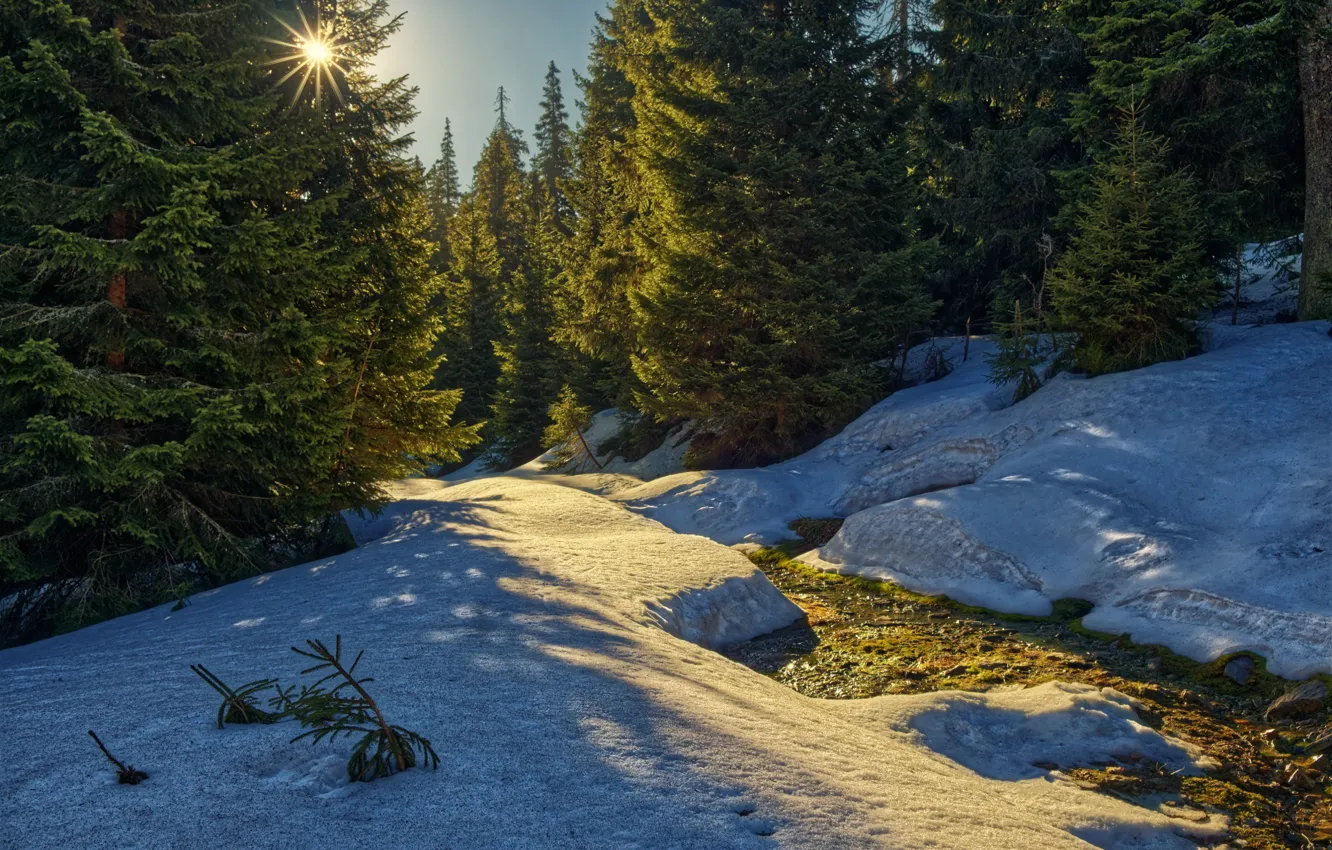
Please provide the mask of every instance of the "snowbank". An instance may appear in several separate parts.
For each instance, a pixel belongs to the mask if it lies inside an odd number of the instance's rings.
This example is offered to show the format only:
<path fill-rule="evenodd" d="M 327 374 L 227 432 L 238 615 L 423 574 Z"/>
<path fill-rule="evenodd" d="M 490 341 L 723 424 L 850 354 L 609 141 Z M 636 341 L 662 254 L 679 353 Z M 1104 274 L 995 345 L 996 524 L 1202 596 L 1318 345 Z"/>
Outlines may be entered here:
<path fill-rule="evenodd" d="M 991 342 L 973 338 L 966 361 L 962 360 L 963 340 L 947 339 L 914 348 L 912 364 L 922 363 L 933 346 L 952 362 L 953 370 L 945 379 L 899 391 L 881 402 L 833 438 L 801 457 L 765 468 L 708 472 L 685 472 L 602 493 L 680 532 L 701 534 L 728 545 L 749 541 L 771 543 L 790 538 L 788 523 L 802 517 L 825 517 L 842 512 L 838 501 L 865 473 L 878 467 L 887 453 L 900 452 L 928 440 L 940 428 L 987 414 L 1006 405 L 1012 393 L 989 384 L 985 355 L 995 349 Z"/>
<path fill-rule="evenodd" d="M 1332 668 L 1332 382 L 1332 343 L 1325 323 L 1217 330 L 1213 351 L 1192 359 L 1090 380 L 1063 376 L 1015 407 L 963 420 L 906 450 L 887 453 L 832 500 L 831 508 L 850 517 L 839 536 L 808 560 L 826 568 L 890 578 L 916 589 L 1008 611 L 1048 613 L 1050 601 L 1073 596 L 1097 603 L 1087 626 L 1161 644 L 1201 660 L 1246 649 L 1268 656 L 1270 670 L 1295 679 Z"/>
<path fill-rule="evenodd" d="M 1140 727 L 1122 696 L 1062 685 L 987 696 L 949 694 L 836 703 L 809 699 L 701 647 L 790 620 L 792 609 L 740 555 L 701 538 L 678 535 L 603 499 L 566 487 L 512 477 L 492 477 L 450 487 L 421 480 L 402 484 L 401 501 L 379 519 L 355 523 L 363 547 L 345 555 L 201 594 L 180 612 L 160 608 L 0 654 L 0 704 L 5 705 L 7 768 L 0 780 L 0 841 L 5 847 L 508 848 L 1036 848 L 1188 848 L 1220 839 L 1224 822 L 1186 823 L 1091 792 L 1022 762 L 1036 756 L 1066 766 L 1132 748 L 1182 770 L 1199 766 L 1196 752 Z M 355 787 L 345 782 L 346 746 L 291 744 L 293 725 L 214 728 L 214 696 L 187 668 L 201 661 L 231 684 L 270 674 L 291 680 L 304 664 L 286 648 L 302 639 L 337 634 L 364 656 L 374 694 L 391 720 L 430 737 L 443 764 Z M 89 728 L 151 778 L 138 787 L 119 786 L 84 732 Z"/>
<path fill-rule="evenodd" d="M 987 342 L 972 341 L 970 359 L 960 363 L 960 340 L 945 342 L 954 371 L 940 380 L 895 393 L 817 449 L 790 461 L 762 469 L 680 473 L 645 482 L 623 476 L 565 476 L 560 482 L 600 493 L 679 532 L 705 535 L 724 544 L 789 539 L 788 522 L 801 517 L 849 516 L 841 535 L 806 560 L 823 568 L 891 579 L 911 588 L 1005 611 L 1045 614 L 1053 600 L 1075 596 L 1097 604 L 1086 625 L 1170 648 L 1203 661 L 1244 649 L 1264 654 L 1273 672 L 1296 678 L 1332 669 L 1332 347 L 1325 323 L 1210 328 L 1208 353 L 1185 361 L 1089 380 L 1062 375 L 1025 402 L 1010 406 L 1011 390 L 988 383 Z"/>

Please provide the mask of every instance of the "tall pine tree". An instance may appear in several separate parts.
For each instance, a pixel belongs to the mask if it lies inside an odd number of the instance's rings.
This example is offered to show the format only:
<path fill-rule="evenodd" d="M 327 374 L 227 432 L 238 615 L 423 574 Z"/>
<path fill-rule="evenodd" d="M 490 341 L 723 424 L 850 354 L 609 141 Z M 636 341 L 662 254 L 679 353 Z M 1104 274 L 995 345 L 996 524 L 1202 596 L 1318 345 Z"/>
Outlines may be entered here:
<path fill-rule="evenodd" d="M 987 304 L 994 301 L 1003 315 L 1011 314 L 1015 298 L 1036 307 L 1048 257 L 1062 240 L 1053 222 L 1063 205 L 1058 174 L 1081 164 L 1083 153 L 1067 123 L 1075 96 L 1085 90 L 1091 70 L 1084 59 L 1082 43 L 1060 15 L 1060 3 L 1043 0 L 941 0 L 934 4 L 932 25 L 919 36 L 928 47 L 932 61 L 922 75 L 923 100 L 922 119 L 913 152 L 927 195 L 925 228 L 945 246 L 936 270 L 938 293 L 945 301 L 944 321 L 961 330 L 969 318 L 982 318 Z"/>
<path fill-rule="evenodd" d="M 624 73 L 620 20 L 632 16 L 628 4 L 615 6 L 610 18 L 599 17 L 586 77 L 580 77 L 582 122 L 573 145 L 573 172 L 567 193 L 574 218 L 573 232 L 563 246 L 559 297 L 557 301 L 557 334 L 562 343 L 582 355 L 581 363 L 594 362 L 575 390 L 622 408 L 632 406 L 638 383 L 632 369 L 632 357 L 638 350 L 637 318 L 627 296 L 641 275 L 642 262 L 633 238 L 634 222 L 638 215 L 639 184 L 635 161 L 628 153 L 627 139 L 635 124 L 632 106 L 633 87 Z"/>
<path fill-rule="evenodd" d="M 433 259 L 433 266 L 440 272 L 447 271 L 452 263 L 451 242 L 449 232 L 450 220 L 457 210 L 461 199 L 460 179 L 456 161 L 455 143 L 450 120 L 445 120 L 445 130 L 440 146 L 440 155 L 425 174 L 426 194 L 430 211 L 434 223 L 433 238 L 438 246 Z"/>
<path fill-rule="evenodd" d="M 0 268 L 0 596 L 19 594 L 5 612 L 5 638 L 78 624 L 270 567 L 291 552 L 311 524 L 342 508 L 371 507 L 384 497 L 379 482 L 410 472 L 427 459 L 450 457 L 473 436 L 447 424 L 457 393 L 425 391 L 437 321 L 425 306 L 438 284 L 426 267 L 429 245 L 419 176 L 395 130 L 411 118 L 410 89 L 374 81 L 365 68 L 395 26 L 379 2 L 343 2 L 336 22 L 349 44 L 337 99 L 317 100 L 312 87 L 273 88 L 296 60 L 283 61 L 273 21 L 260 8 L 186 0 L 170 5 L 40 1 L 0 6 L 0 241 L 7 245 Z"/>
<path fill-rule="evenodd" d="M 1087 92 L 1079 97 L 1071 122 L 1084 144 L 1096 155 L 1109 149 L 1118 135 L 1114 116 L 1134 102 L 1143 108 L 1147 129 L 1169 140 L 1172 166 L 1189 170 L 1197 180 L 1205 227 L 1204 247 L 1217 265 L 1234 260 L 1237 245 L 1285 236 L 1298 231 L 1303 193 L 1303 159 L 1298 71 L 1301 0 L 1064 0 L 1066 20 L 1081 34 L 1094 70 Z M 1069 183 L 1075 196 L 1091 183 L 1092 171 L 1087 167 Z"/>
<path fill-rule="evenodd" d="M 634 234 L 647 268 L 630 293 L 641 331 L 633 368 L 647 390 L 639 396 L 642 408 L 662 418 L 686 416 L 698 419 L 707 437 L 695 442 L 694 462 L 709 465 L 762 463 L 798 451 L 845 423 L 882 390 L 885 374 L 871 363 L 894 354 L 929 318 L 932 306 L 919 287 L 927 247 L 915 241 L 911 217 L 914 199 L 900 145 L 901 131 L 887 96 L 874 80 L 877 49 L 861 27 L 873 4 L 854 0 L 794 3 L 741 0 L 719 4 L 694 0 L 638 0 L 618 4 L 630 7 L 623 56 L 636 120 L 629 143 L 644 185 Z"/>

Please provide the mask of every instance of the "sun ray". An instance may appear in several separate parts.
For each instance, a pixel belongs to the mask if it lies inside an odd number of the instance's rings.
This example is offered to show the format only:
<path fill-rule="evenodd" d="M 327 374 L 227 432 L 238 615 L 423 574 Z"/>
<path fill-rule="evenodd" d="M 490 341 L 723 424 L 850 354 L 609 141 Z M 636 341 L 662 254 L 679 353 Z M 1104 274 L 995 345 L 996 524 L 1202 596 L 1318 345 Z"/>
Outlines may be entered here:
<path fill-rule="evenodd" d="M 299 19 L 299 28 L 275 14 L 269 13 L 292 37 L 292 42 L 276 38 L 263 38 L 267 42 L 291 52 L 260 62 L 263 67 L 292 63 L 292 67 L 278 79 L 273 88 L 284 86 L 298 73 L 305 72 L 292 97 L 293 106 L 304 95 L 312 77 L 314 81 L 313 93 L 316 103 L 323 103 L 325 82 L 341 104 L 347 104 L 340 85 L 349 73 L 343 62 L 352 58 L 347 49 L 359 39 L 344 40 L 332 29 L 325 28 L 321 9 L 316 8 L 313 23 L 299 3 L 295 8 Z M 284 69 L 279 67 L 273 73 L 281 73 Z"/>
<path fill-rule="evenodd" d="M 304 90 L 312 74 L 316 70 L 314 65 L 306 65 L 307 70 L 293 98 L 293 102 L 299 101 L 300 97 Z"/>

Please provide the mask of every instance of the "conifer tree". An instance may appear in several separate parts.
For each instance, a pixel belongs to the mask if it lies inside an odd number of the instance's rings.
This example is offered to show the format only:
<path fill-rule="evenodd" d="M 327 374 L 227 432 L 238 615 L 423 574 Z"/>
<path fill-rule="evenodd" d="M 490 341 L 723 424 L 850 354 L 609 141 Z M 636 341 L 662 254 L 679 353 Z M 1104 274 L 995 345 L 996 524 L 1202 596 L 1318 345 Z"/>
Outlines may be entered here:
<path fill-rule="evenodd" d="M 445 131 L 440 146 L 440 156 L 425 174 L 427 200 L 434 224 L 433 239 L 438 246 L 433 259 L 433 266 L 437 271 L 446 272 L 452 263 L 449 230 L 450 219 L 456 212 L 461 199 L 461 194 L 454 139 L 450 119 L 445 120 Z"/>
<path fill-rule="evenodd" d="M 554 282 L 558 272 L 555 262 L 561 235 L 554 206 L 545 202 L 540 171 L 531 172 L 526 246 L 527 252 L 521 267 L 509 280 L 504 294 L 501 315 L 502 334 L 495 342 L 495 352 L 500 364 L 488 434 L 492 442 L 492 453 L 500 465 L 507 467 L 520 464 L 540 454 L 548 410 L 566 378 L 564 357 L 554 340 Z"/>
<path fill-rule="evenodd" d="M 439 340 L 444 359 L 436 380 L 437 384 L 461 388 L 462 397 L 456 412 L 461 422 L 481 423 L 489 417 L 492 397 L 499 374 L 499 365 L 493 343 L 502 334 L 499 311 L 502 295 L 500 256 L 485 210 L 473 193 L 464 195 L 452 220 L 452 266 L 446 277 L 443 295 L 445 332 Z"/>
<path fill-rule="evenodd" d="M 1299 230 L 1303 184 L 1303 164 L 1298 63 L 1301 0 L 1273 0 L 1259 4 L 1248 0 L 1064 0 L 1064 17 L 1082 37 L 1093 71 L 1088 90 L 1078 97 L 1070 122 L 1093 155 L 1105 152 L 1117 137 L 1116 114 L 1134 102 L 1144 109 L 1146 128 L 1170 140 L 1170 165 L 1190 171 L 1196 179 L 1205 228 L 1204 249 L 1217 266 L 1233 261 L 1238 244 L 1281 238 Z M 1075 197 L 1090 184 L 1091 169 L 1072 174 L 1069 186 Z"/>
<path fill-rule="evenodd" d="M 570 171 L 567 116 L 556 66 L 551 62 L 547 75 L 541 116 L 536 131 L 537 146 L 525 194 L 527 213 L 520 268 L 507 281 L 503 300 L 502 335 L 494 344 L 500 367 L 489 431 L 494 456 L 500 464 L 511 467 L 539 455 L 547 413 L 567 375 L 568 360 L 554 340 L 555 300 L 561 245 L 572 222 L 565 193 Z"/>
<path fill-rule="evenodd" d="M 1305 121 L 1304 146 L 1307 164 L 1303 262 L 1299 298 L 1300 319 L 1307 320 L 1332 318 L 1332 3 L 1327 0 L 1304 0 L 1298 7 L 1302 24 L 1300 63 L 1303 112 Z"/>
<path fill-rule="evenodd" d="M 1217 282 L 1207 269 L 1202 243 L 1202 229 L 1196 186 L 1190 176 L 1170 167 L 1166 141 L 1144 129 L 1141 113 L 1131 107 L 1123 116 L 1118 138 L 1108 154 L 1098 159 L 1091 193 L 1079 206 L 1071 247 L 1051 272 L 1049 283 L 1052 308 L 1062 329 L 1078 334 L 1073 356 L 1078 366 L 1092 375 L 1131 369 L 1186 356 L 1194 344 L 1193 319 L 1217 297 Z"/>
<path fill-rule="evenodd" d="M 556 228 L 562 233 L 566 233 L 572 221 L 566 191 L 572 171 L 570 130 L 558 68 L 552 60 L 549 65 L 544 85 L 540 119 L 535 132 L 536 148 L 532 170 L 538 177 L 538 193 L 550 207 Z"/>
<path fill-rule="evenodd" d="M 1092 69 L 1085 61 L 1082 43 L 1061 14 L 1061 3 L 1044 0 L 941 0 L 934 4 L 931 26 L 918 34 L 933 60 L 921 82 L 924 91 L 921 124 L 913 151 L 923 183 L 928 186 L 925 231 L 937 235 L 944 247 L 935 273 L 937 294 L 945 300 L 945 321 L 960 329 L 969 317 L 979 318 L 991 300 L 1000 316 L 1011 317 L 1015 297 L 1031 306 L 1043 278 L 1047 244 L 1059 234 L 1053 222 L 1064 204 L 1058 174 L 1082 164 L 1082 151 L 1067 123 L 1075 96 L 1085 90 Z"/>
<path fill-rule="evenodd" d="M 0 499 L 0 596 L 20 595 L 6 610 L 5 639 L 75 625 L 269 567 L 307 526 L 339 509 L 372 506 L 384 497 L 379 482 L 406 474 L 428 459 L 449 457 L 474 437 L 448 424 L 457 393 L 426 391 L 437 320 L 425 306 L 438 284 L 426 268 L 429 246 L 419 174 L 395 131 L 411 117 L 410 90 L 400 83 L 379 84 L 365 69 L 394 28 L 382 2 L 341 2 L 337 21 L 347 45 L 337 91 L 273 87 L 288 69 L 271 18 L 257 7 L 189 1 L 168 5 L 38 1 L 0 6 L 0 243 Z"/>
<path fill-rule="evenodd" d="M 628 155 L 627 138 L 635 123 L 631 103 L 634 88 L 623 71 L 619 19 L 631 13 L 627 6 L 616 6 L 610 18 L 599 17 L 586 77 L 579 76 L 582 123 L 573 143 L 573 172 L 567 192 L 574 222 L 571 234 L 562 247 L 562 271 L 557 302 L 557 336 L 561 343 L 582 355 L 578 362 L 587 367 L 574 387 L 576 394 L 601 398 L 618 407 L 632 407 L 637 383 L 630 360 L 638 348 L 636 318 L 627 294 L 641 274 L 641 261 L 633 237 L 633 223 L 638 215 L 638 178 L 633 158 Z"/>
<path fill-rule="evenodd" d="M 641 345 L 632 362 L 644 388 L 641 407 L 662 419 L 683 416 L 699 419 L 708 438 L 695 440 L 695 464 L 755 464 L 793 453 L 848 421 L 882 389 L 884 374 L 871 363 L 894 354 L 929 317 L 932 305 L 919 288 L 925 246 L 915 242 L 911 216 L 914 200 L 899 145 L 901 136 L 886 93 L 874 83 L 878 50 L 861 28 L 872 5 L 858 0 L 830 0 L 814 4 L 739 2 L 716 4 L 689 0 L 621 2 L 624 71 L 634 88 L 632 104 L 636 121 L 628 142 L 643 186 L 634 232 L 646 269 L 631 291 Z"/>

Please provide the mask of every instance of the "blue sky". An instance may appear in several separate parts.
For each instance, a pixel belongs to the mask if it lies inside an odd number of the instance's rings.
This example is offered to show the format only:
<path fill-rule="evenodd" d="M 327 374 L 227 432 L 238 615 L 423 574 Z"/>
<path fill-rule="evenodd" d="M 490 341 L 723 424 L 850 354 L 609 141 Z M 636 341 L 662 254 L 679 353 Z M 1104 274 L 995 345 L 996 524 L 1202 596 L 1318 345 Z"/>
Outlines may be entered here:
<path fill-rule="evenodd" d="M 584 70 L 596 12 L 605 10 L 607 0 L 393 0 L 394 12 L 406 12 L 405 24 L 376 64 L 382 79 L 405 74 L 420 90 L 416 104 L 421 113 L 411 129 L 416 139 L 415 153 L 428 165 L 436 159 L 446 117 L 451 119 L 458 151 L 459 168 L 465 185 L 470 181 L 473 166 L 495 121 L 494 102 L 497 88 L 503 85 L 512 100 L 510 121 L 522 129 L 530 146 L 547 65 L 552 58 L 560 69 L 571 120 L 576 120 L 578 92 L 571 72 Z"/>

